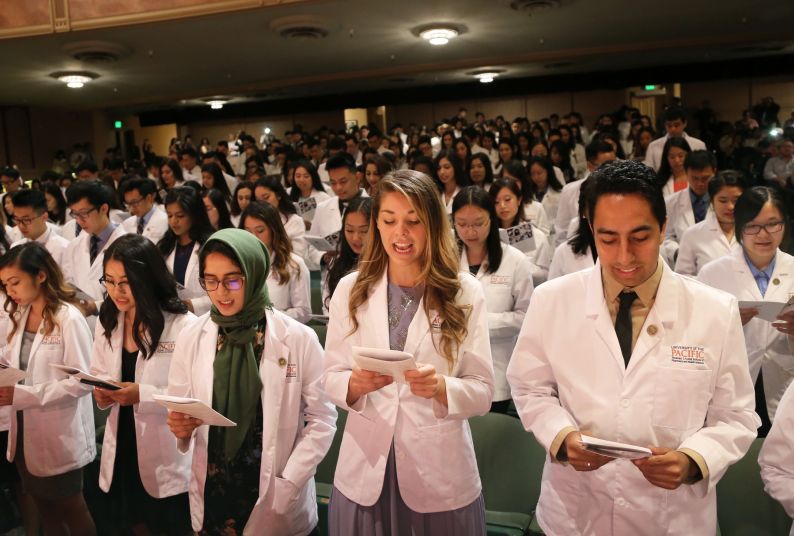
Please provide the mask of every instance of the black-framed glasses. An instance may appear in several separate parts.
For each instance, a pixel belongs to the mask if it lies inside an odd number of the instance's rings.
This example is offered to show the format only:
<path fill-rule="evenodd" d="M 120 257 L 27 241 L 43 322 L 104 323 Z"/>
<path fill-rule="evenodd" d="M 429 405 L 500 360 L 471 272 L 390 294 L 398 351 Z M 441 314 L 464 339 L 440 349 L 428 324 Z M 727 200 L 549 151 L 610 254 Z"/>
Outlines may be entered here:
<path fill-rule="evenodd" d="M 108 279 L 103 275 L 99 280 L 100 284 L 106 289 L 114 288 L 122 292 L 127 292 L 130 288 L 128 281 L 116 282 L 112 279 Z"/>
<path fill-rule="evenodd" d="M 231 277 L 220 280 L 213 278 L 199 278 L 200 286 L 206 291 L 216 291 L 221 283 L 226 290 L 233 291 L 242 290 L 245 280 L 245 276 L 234 276 L 236 277 Z"/>
<path fill-rule="evenodd" d="M 77 212 L 78 211 L 70 211 L 71 216 L 76 219 L 83 221 L 94 211 L 98 210 L 97 206 L 92 208 Z"/>
<path fill-rule="evenodd" d="M 767 233 L 772 234 L 782 231 L 784 226 L 784 222 L 780 221 L 776 221 L 763 224 L 749 224 L 745 225 L 743 229 L 743 233 L 749 235 L 755 235 L 760 233 L 761 229 L 765 229 Z"/>

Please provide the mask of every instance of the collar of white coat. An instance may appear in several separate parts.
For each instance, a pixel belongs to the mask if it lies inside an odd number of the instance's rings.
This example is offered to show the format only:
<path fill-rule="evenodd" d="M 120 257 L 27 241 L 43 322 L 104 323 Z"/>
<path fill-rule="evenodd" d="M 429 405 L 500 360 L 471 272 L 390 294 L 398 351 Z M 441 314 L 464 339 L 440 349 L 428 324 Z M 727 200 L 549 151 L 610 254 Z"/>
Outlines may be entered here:
<path fill-rule="evenodd" d="M 662 267 L 662 274 L 655 300 L 652 309 L 663 324 L 672 325 L 676 319 L 679 295 L 681 290 L 680 277 L 669 268 L 660 255 L 658 261 Z M 596 317 L 602 313 L 609 314 L 604 293 L 601 271 L 600 259 L 598 259 L 592 269 L 585 275 L 586 283 L 585 314 L 589 317 Z"/>
<path fill-rule="evenodd" d="M 789 275 L 793 268 L 790 263 L 791 257 L 782 252 L 780 249 L 777 249 L 775 256 L 775 266 L 772 277 Z M 750 272 L 749 267 L 746 262 L 743 248 L 739 247 L 730 253 L 734 261 L 733 263 L 736 271 L 741 273 Z"/>
<path fill-rule="evenodd" d="M 263 360 L 267 360 L 278 362 L 280 358 L 288 359 L 289 347 L 281 341 L 287 340 L 288 336 L 288 327 L 285 321 L 274 313 L 272 309 L 269 308 L 265 310 L 266 325 L 265 334 L 265 349 Z M 210 313 L 207 313 L 202 331 L 205 336 L 213 337 L 217 338 L 218 326 L 210 319 Z"/>

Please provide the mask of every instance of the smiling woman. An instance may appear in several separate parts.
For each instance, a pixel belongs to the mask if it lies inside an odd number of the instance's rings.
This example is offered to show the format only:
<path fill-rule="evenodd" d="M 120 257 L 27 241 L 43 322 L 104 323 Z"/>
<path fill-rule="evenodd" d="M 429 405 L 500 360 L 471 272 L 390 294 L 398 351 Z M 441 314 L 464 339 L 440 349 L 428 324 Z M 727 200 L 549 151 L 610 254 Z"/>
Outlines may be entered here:
<path fill-rule="evenodd" d="M 359 270 L 341 279 L 331 300 L 326 348 L 325 389 L 335 404 L 349 411 L 329 509 L 331 534 L 380 534 L 379 527 L 392 534 L 412 533 L 441 535 L 485 533 L 484 506 L 467 418 L 489 411 L 494 383 L 483 291 L 471 275 L 459 273 L 458 253 L 440 197 L 432 178 L 415 171 L 394 171 L 379 181 L 370 228 L 370 240 L 359 261 Z M 415 355 L 418 367 L 403 374 L 409 389 L 399 388 L 392 377 L 356 367 L 352 357 L 354 346 L 405 351 Z M 360 437 L 374 438 L 363 445 Z M 446 482 L 449 486 L 434 486 L 435 482 Z M 398 409 L 406 415 L 397 419 Z"/>

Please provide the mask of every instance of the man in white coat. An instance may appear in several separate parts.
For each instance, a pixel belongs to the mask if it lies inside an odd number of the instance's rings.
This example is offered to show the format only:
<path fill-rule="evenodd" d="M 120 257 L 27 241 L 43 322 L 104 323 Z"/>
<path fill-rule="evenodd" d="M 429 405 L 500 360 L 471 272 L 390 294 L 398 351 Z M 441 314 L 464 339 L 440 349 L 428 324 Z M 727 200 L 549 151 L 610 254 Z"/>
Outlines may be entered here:
<path fill-rule="evenodd" d="M 666 133 L 665 136 L 651 142 L 648 147 L 646 153 L 645 164 L 653 168 L 657 173 L 661 165 L 661 159 L 666 141 L 670 137 L 683 137 L 688 143 L 692 151 L 702 150 L 706 150 L 706 146 L 704 142 L 687 134 L 685 130 L 687 126 L 687 117 L 686 110 L 679 106 L 671 106 L 665 110 L 663 116 Z"/>
<path fill-rule="evenodd" d="M 109 217 L 110 203 L 112 194 L 107 186 L 97 181 L 78 181 L 67 190 L 67 203 L 73 216 L 82 229 L 78 237 L 71 241 L 64 252 L 63 263 L 63 270 L 65 281 L 71 284 L 85 294 L 79 296 L 78 306 L 86 317 L 97 314 L 103 300 L 103 288 L 99 280 L 103 274 L 103 259 L 105 249 L 114 241 L 125 233 L 123 227 L 111 221 Z"/>
<path fill-rule="evenodd" d="M 336 195 L 318 204 L 310 229 L 307 231 L 307 235 L 325 237 L 341 231 L 344 211 L 351 200 L 359 196 L 367 196 L 366 192 L 360 188 L 359 182 L 356 176 L 356 166 L 352 156 L 345 152 L 341 152 L 328 159 L 326 167 L 330 180 L 330 186 Z M 305 255 L 306 264 L 310 270 L 326 269 L 335 252 L 322 252 L 309 243 Z"/>
<path fill-rule="evenodd" d="M 578 219 L 579 209 L 579 197 L 582 184 L 592 172 L 605 162 L 616 160 L 616 154 L 613 146 L 605 141 L 594 140 L 586 147 L 587 172 L 582 179 L 570 182 L 564 185 L 560 195 L 559 203 L 554 225 L 554 233 L 555 247 L 566 241 L 569 236 L 568 231 L 572 220 Z"/>
<path fill-rule="evenodd" d="M 14 219 L 21 234 L 22 238 L 11 244 L 11 247 L 31 241 L 36 241 L 45 247 L 58 265 L 62 267 L 64 251 L 70 242 L 59 234 L 57 226 L 48 222 L 46 199 L 42 191 L 25 189 L 13 194 L 12 198 Z"/>
<path fill-rule="evenodd" d="M 155 244 L 161 240 L 168 228 L 168 219 L 165 211 L 155 204 L 155 197 L 157 193 L 157 186 L 155 182 L 149 179 L 135 178 L 121 183 L 120 194 L 131 215 L 121 224 L 126 234 L 140 234 Z"/>
<path fill-rule="evenodd" d="M 599 259 L 592 269 L 569 274 L 536 288 L 506 375 L 522 422 L 551 455 L 546 460 L 537 515 L 541 528 L 548 534 L 607 535 L 648 534 L 683 535 L 716 533 L 716 485 L 727 469 L 747 452 L 760 421 L 753 411 L 754 399 L 736 298 L 674 273 L 662 261 L 658 252 L 664 235 L 665 207 L 652 170 L 640 162 L 622 161 L 605 165 L 593 174 L 588 206 Z M 650 448 L 652 454 L 640 460 L 612 459 L 585 449 L 583 435 Z"/>
<path fill-rule="evenodd" d="M 701 150 L 688 153 L 684 164 L 688 181 L 688 187 L 666 197 L 667 222 L 665 238 L 662 248 L 662 253 L 670 266 L 675 266 L 680 242 L 685 231 L 696 224 L 704 220 L 707 214 L 713 211 L 708 193 L 708 182 L 714 177 L 716 170 L 716 160 L 713 154 L 707 151 Z"/>

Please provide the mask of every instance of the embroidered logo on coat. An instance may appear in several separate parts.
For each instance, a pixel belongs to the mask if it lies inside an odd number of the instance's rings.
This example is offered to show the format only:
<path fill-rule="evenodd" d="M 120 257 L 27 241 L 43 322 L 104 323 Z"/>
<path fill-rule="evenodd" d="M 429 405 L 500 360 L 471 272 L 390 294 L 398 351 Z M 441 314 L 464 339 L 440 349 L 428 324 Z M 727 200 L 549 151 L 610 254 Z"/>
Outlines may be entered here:
<path fill-rule="evenodd" d="M 163 342 L 158 342 L 157 353 L 173 353 L 175 348 L 175 341 L 167 341 Z"/>
<path fill-rule="evenodd" d="M 61 345 L 62 341 L 61 335 L 57 334 L 51 335 L 45 335 L 42 339 L 42 345 Z"/>
<path fill-rule="evenodd" d="M 511 280 L 511 276 L 506 276 L 492 275 L 490 278 L 490 284 L 495 285 L 510 285 Z"/>
<path fill-rule="evenodd" d="M 703 346 L 683 345 L 673 345 L 671 348 L 671 359 L 673 363 L 692 364 L 704 364 L 706 354 Z"/>
<path fill-rule="evenodd" d="M 288 364 L 287 366 L 286 373 L 286 377 L 289 378 L 297 378 L 297 374 L 298 370 L 297 364 Z"/>

